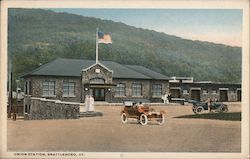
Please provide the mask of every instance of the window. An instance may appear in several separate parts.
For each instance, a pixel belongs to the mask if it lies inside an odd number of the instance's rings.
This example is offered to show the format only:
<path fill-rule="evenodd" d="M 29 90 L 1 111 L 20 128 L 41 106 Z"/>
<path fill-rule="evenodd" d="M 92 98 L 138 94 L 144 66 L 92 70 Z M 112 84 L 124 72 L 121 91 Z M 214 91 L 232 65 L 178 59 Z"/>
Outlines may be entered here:
<path fill-rule="evenodd" d="M 32 92 L 31 93 L 32 89 L 31 86 L 32 88 L 31 84 L 31 81 L 26 81 L 25 84 L 25 93 L 26 95 L 30 95 Z"/>
<path fill-rule="evenodd" d="M 134 83 L 133 85 L 132 83 L 132 96 L 142 96 L 142 85 L 138 83 Z"/>
<path fill-rule="evenodd" d="M 105 82 L 106 81 L 102 78 L 92 78 L 91 80 L 90 78 L 90 83 L 100 84 L 104 84 Z"/>
<path fill-rule="evenodd" d="M 206 90 L 203 90 L 203 94 L 208 94 L 208 90 L 204 89 Z"/>
<path fill-rule="evenodd" d="M 100 73 L 100 69 L 95 69 L 95 73 Z"/>
<path fill-rule="evenodd" d="M 118 85 L 117 83 L 116 89 L 115 96 L 125 96 L 126 95 L 125 92 L 125 84 L 121 83 L 119 83 Z"/>
<path fill-rule="evenodd" d="M 28 95 L 28 81 L 26 81 L 25 84 L 25 94 Z"/>
<path fill-rule="evenodd" d="M 160 84 L 155 84 L 153 85 L 152 94 L 154 96 L 162 96 L 162 85 Z"/>
<path fill-rule="evenodd" d="M 54 96 L 55 94 L 55 81 L 43 81 L 42 89 L 43 91 L 43 96 Z"/>
<path fill-rule="evenodd" d="M 66 97 L 74 97 L 75 95 L 75 82 L 64 81 L 63 84 L 63 96 Z"/>
<path fill-rule="evenodd" d="M 183 94 L 188 94 L 188 90 L 183 90 Z"/>

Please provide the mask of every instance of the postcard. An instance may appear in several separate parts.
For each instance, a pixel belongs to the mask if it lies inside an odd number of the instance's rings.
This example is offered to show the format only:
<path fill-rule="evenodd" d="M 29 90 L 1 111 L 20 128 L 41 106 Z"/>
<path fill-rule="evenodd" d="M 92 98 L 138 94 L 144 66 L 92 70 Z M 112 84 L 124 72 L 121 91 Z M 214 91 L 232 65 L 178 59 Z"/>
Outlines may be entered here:
<path fill-rule="evenodd" d="M 1 149 L 0 158 L 232 158 L 245 159 L 249 158 L 249 1 L 244 0 L 238 1 L 187 0 L 173 1 L 156 0 L 128 1 L 101 0 L 68 1 L 2 0 L 1 5 L 1 114 Z"/>

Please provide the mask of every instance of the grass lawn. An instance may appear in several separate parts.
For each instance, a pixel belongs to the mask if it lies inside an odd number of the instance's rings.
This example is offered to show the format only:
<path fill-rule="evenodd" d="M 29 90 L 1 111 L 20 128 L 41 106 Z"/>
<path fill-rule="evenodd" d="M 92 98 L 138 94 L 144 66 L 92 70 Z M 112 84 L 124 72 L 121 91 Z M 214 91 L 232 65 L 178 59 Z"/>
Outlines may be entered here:
<path fill-rule="evenodd" d="M 175 117 L 176 118 L 191 118 L 206 119 L 224 120 L 237 121 L 241 121 L 241 112 L 234 112 L 230 113 L 211 113 L 201 114 L 187 115 Z"/>

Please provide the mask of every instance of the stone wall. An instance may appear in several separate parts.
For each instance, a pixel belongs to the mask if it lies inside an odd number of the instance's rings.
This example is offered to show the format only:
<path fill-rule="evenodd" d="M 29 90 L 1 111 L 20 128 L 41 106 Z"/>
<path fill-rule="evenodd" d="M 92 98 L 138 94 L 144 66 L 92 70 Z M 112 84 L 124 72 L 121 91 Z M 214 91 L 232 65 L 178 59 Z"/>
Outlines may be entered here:
<path fill-rule="evenodd" d="M 162 97 L 164 95 L 166 94 L 164 93 L 169 93 L 169 82 L 165 80 L 152 80 L 150 83 L 150 97 L 151 97 L 150 101 L 153 102 L 159 102 L 159 103 L 163 102 Z M 152 93 L 153 87 L 154 84 L 161 84 L 162 86 L 162 95 L 160 96 L 153 96 L 153 91 Z"/>
<path fill-rule="evenodd" d="M 38 98 L 27 96 L 26 96 L 24 100 L 24 107 L 28 108 L 24 114 L 24 119 L 27 120 L 36 120 L 55 119 L 77 119 L 79 118 L 80 110 L 80 103 L 64 102 L 63 102 L 59 100 L 51 100 L 43 98 Z"/>
<path fill-rule="evenodd" d="M 200 92 L 200 99 L 201 101 L 205 101 L 209 98 L 212 99 L 216 99 L 220 101 L 222 98 L 222 96 L 221 91 L 225 90 L 226 91 L 226 95 L 228 99 L 227 101 L 232 102 L 239 101 L 237 91 L 242 89 L 240 84 L 225 84 L 207 83 L 170 83 L 170 89 L 173 88 L 180 88 L 180 92 L 181 98 L 188 100 L 192 98 L 192 90 L 199 90 Z M 185 94 L 184 91 L 184 90 L 186 90 Z"/>
<path fill-rule="evenodd" d="M 126 96 L 122 97 L 119 97 L 115 96 L 115 92 L 116 88 L 115 86 L 110 87 L 110 91 L 106 87 L 105 94 L 105 101 L 108 102 L 121 102 L 125 100 L 133 100 L 135 99 L 139 101 L 142 100 L 147 100 L 153 102 L 162 102 L 161 97 L 162 96 L 152 96 L 152 85 L 155 84 L 162 84 L 162 93 L 168 92 L 169 88 L 169 83 L 165 80 L 160 80 L 126 79 L 112 79 L 112 73 L 105 69 L 100 67 L 96 67 L 99 65 L 96 65 L 96 66 L 90 69 L 83 73 L 87 78 L 84 78 L 82 82 L 81 81 L 81 77 L 68 77 L 46 76 L 35 76 L 26 78 L 25 80 L 31 82 L 30 95 L 33 97 L 43 98 L 55 100 L 59 100 L 71 102 L 84 102 L 84 98 L 86 94 L 88 94 L 89 89 L 86 91 L 84 87 L 85 82 L 89 82 L 88 80 L 92 78 L 98 77 L 106 79 L 105 80 L 105 84 L 111 84 L 124 83 L 126 86 Z M 50 80 L 55 81 L 55 95 L 50 97 L 46 96 L 43 95 L 42 90 L 42 83 L 46 80 Z M 64 97 L 63 94 L 63 80 L 67 80 L 75 82 L 75 96 L 73 97 Z M 142 96 L 136 97 L 132 96 L 132 84 L 134 83 L 138 83 L 142 84 Z M 101 73 L 97 76 L 92 76 L 87 74 L 95 74 L 94 71 L 96 69 L 100 69 Z"/>
<path fill-rule="evenodd" d="M 114 87 L 112 91 L 112 102 L 121 102 L 125 100 L 133 100 L 145 102 L 147 101 L 154 102 L 162 102 L 161 96 L 154 97 L 152 93 L 152 88 L 153 84 L 161 84 L 162 86 L 162 93 L 168 92 L 169 86 L 168 82 L 163 80 L 161 81 L 160 79 L 159 81 L 155 80 L 149 81 L 151 80 L 143 80 L 135 79 L 137 80 L 129 79 L 115 79 L 113 80 L 115 84 L 121 83 L 125 84 L 125 96 L 115 96 L 115 89 Z M 134 83 L 138 83 L 142 85 L 142 96 L 133 96 L 132 93 L 132 84 Z"/>
<path fill-rule="evenodd" d="M 152 93 L 152 88 L 153 84 L 162 84 L 162 93 L 169 92 L 171 88 L 179 88 L 180 92 L 180 98 L 183 98 L 187 100 L 192 99 L 192 95 L 191 90 L 200 90 L 200 100 L 203 101 L 207 100 L 208 98 L 222 100 L 221 90 L 227 90 L 226 94 L 228 99 L 227 101 L 240 101 L 241 94 L 238 93 L 241 92 L 241 84 L 226 84 L 204 83 L 170 83 L 166 80 L 154 80 L 132 79 L 122 79 L 112 78 L 112 71 L 108 70 L 104 68 L 100 65 L 96 65 L 82 72 L 82 77 L 70 77 L 48 76 L 36 76 L 28 77 L 24 80 L 31 82 L 30 89 L 30 96 L 35 97 L 74 102 L 84 102 L 85 95 L 89 93 L 89 88 L 83 88 L 89 81 L 89 80 L 96 77 L 105 79 L 105 85 L 110 85 L 109 87 L 105 87 L 105 101 L 110 103 L 121 102 L 125 100 L 131 100 L 157 102 L 162 102 L 161 96 L 154 97 Z M 44 96 L 42 93 L 42 83 L 46 80 L 51 80 L 55 81 L 55 95 L 50 97 Z M 63 81 L 65 80 L 75 82 L 75 96 L 69 97 L 63 96 Z M 116 87 L 110 84 L 117 84 L 119 83 L 124 83 L 126 87 L 126 92 L 125 96 L 115 96 Z M 132 83 L 138 83 L 142 84 L 142 96 L 136 97 L 132 96 Z M 95 73 L 98 68 L 100 72 Z"/>

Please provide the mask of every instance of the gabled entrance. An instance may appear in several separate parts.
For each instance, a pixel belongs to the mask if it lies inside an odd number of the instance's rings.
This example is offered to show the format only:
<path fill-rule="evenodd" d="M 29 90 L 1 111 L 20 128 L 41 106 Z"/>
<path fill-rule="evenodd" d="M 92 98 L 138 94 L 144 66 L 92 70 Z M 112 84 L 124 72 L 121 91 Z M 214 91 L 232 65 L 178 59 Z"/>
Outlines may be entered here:
<path fill-rule="evenodd" d="M 83 99 L 85 99 L 84 97 L 87 95 L 92 95 L 95 101 L 102 101 L 111 102 L 111 96 L 112 88 L 114 91 L 114 86 L 116 86 L 116 85 L 112 83 L 113 77 L 113 71 L 108 69 L 108 68 L 100 63 L 97 63 L 83 70 L 82 71 L 82 83 Z"/>

